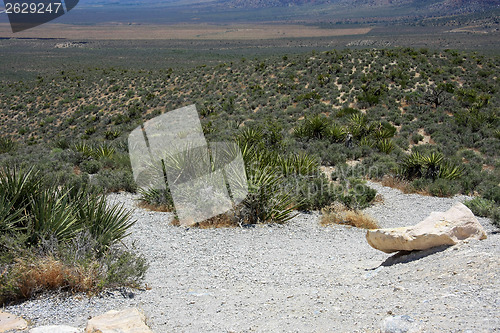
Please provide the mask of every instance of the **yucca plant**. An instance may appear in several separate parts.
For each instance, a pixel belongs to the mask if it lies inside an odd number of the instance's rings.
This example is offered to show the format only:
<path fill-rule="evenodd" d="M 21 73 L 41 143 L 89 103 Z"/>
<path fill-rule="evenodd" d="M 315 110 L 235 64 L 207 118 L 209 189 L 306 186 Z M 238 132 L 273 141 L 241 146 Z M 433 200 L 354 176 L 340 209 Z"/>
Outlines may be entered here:
<path fill-rule="evenodd" d="M 422 157 L 423 166 L 425 167 L 425 177 L 431 179 L 435 179 L 439 177 L 441 164 L 442 164 L 444 157 L 441 153 L 437 152 L 433 152 L 428 155 Z"/>
<path fill-rule="evenodd" d="M 117 130 L 111 131 L 113 130 L 107 130 L 106 132 L 105 130 L 104 136 L 106 140 L 113 140 L 117 138 L 121 135 L 121 131 Z"/>
<path fill-rule="evenodd" d="M 424 164 L 423 155 L 418 152 L 413 152 L 403 160 L 401 168 L 402 176 L 407 179 L 411 179 L 418 178 L 422 176 L 422 169 Z"/>
<path fill-rule="evenodd" d="M 319 173 L 319 163 L 318 159 L 314 156 L 304 152 L 295 153 L 288 156 L 280 158 L 282 170 L 281 170 L 285 176 L 293 174 L 306 175 L 313 175 Z"/>
<path fill-rule="evenodd" d="M 149 205 L 161 210 L 168 211 L 173 211 L 175 210 L 172 196 L 169 189 L 158 189 L 152 188 L 144 189 L 140 188 L 139 191 L 140 196 L 140 200 Z"/>
<path fill-rule="evenodd" d="M 379 150 L 380 151 L 387 154 L 391 153 L 394 149 L 395 147 L 393 141 L 390 139 L 382 139 L 377 142 L 377 147 Z"/>
<path fill-rule="evenodd" d="M 294 217 L 293 211 L 294 207 L 294 198 L 282 190 L 283 176 L 274 169 L 270 167 L 264 166 L 247 171 L 248 177 L 249 192 L 247 196 L 243 201 L 244 208 L 241 213 L 243 220 L 250 224 L 263 223 L 284 223 Z"/>
<path fill-rule="evenodd" d="M 96 146 L 91 148 L 91 156 L 97 160 L 107 158 L 111 158 L 114 156 L 115 152 L 115 148 L 107 144 L 102 144 L 98 146 Z"/>
<path fill-rule="evenodd" d="M 350 117 L 349 124 L 349 130 L 352 135 L 356 138 L 359 139 L 366 135 L 368 132 L 368 123 L 367 116 L 364 114 L 354 114 Z"/>
<path fill-rule="evenodd" d="M 304 123 L 293 128 L 293 136 L 297 137 L 298 138 L 307 138 L 309 137 L 309 133 L 307 129 L 304 125 Z"/>
<path fill-rule="evenodd" d="M 42 180 L 40 176 L 40 172 L 33 167 L 28 169 L 13 167 L 8 167 L 0 170 L 0 193 L 5 199 L 7 201 L 11 203 L 13 209 L 23 209 L 25 208 L 29 210 L 29 206 L 31 203 L 31 197 L 37 195 L 42 188 Z"/>
<path fill-rule="evenodd" d="M 71 149 L 77 152 L 80 152 L 85 158 L 89 158 L 93 156 L 94 152 L 93 148 L 91 145 L 84 141 L 80 141 L 82 142 L 74 143 Z"/>
<path fill-rule="evenodd" d="M 23 221 L 26 217 L 25 214 L 24 207 L 15 207 L 14 204 L 17 199 L 11 200 L 7 199 L 3 192 L 0 196 L 0 234 L 10 233 L 22 230 L 22 226 L 24 225 Z"/>
<path fill-rule="evenodd" d="M 494 137 L 500 140 L 500 129 L 496 129 L 494 132 Z"/>
<path fill-rule="evenodd" d="M 377 144 L 371 137 L 367 136 L 364 137 L 360 139 L 359 144 L 360 146 L 373 147 Z"/>
<path fill-rule="evenodd" d="M 11 152 L 11 151 L 15 150 L 16 146 L 16 142 L 11 139 L 6 137 L 0 137 L 0 154 L 5 153 Z"/>
<path fill-rule="evenodd" d="M 37 244 L 40 240 L 53 237 L 59 241 L 63 242 L 72 238 L 81 230 L 75 212 L 75 206 L 70 203 L 67 191 L 63 192 L 54 187 L 48 187 L 31 198 L 30 211 L 30 229 L 31 237 L 30 241 Z"/>
<path fill-rule="evenodd" d="M 312 138 L 321 139 L 325 137 L 328 133 L 328 119 L 325 117 L 318 115 L 315 116 L 310 118 L 306 118 L 305 121 L 304 125 L 305 127 L 309 137 Z"/>
<path fill-rule="evenodd" d="M 387 125 L 378 124 L 374 130 L 373 131 L 373 135 L 377 140 L 388 139 L 392 138 L 396 132 L 396 128 L 392 127 L 392 128 L 387 126 Z"/>
<path fill-rule="evenodd" d="M 124 209 L 122 205 L 118 205 L 108 206 L 105 196 L 97 196 L 84 192 L 79 195 L 79 199 L 75 203 L 76 216 L 78 220 L 78 224 L 82 230 L 89 232 L 91 236 L 95 239 L 101 248 L 103 250 L 120 241 L 128 235 L 128 229 L 136 222 L 131 219 L 131 212 Z"/>
<path fill-rule="evenodd" d="M 239 146 L 247 144 L 251 146 L 254 146 L 259 144 L 262 143 L 262 142 L 264 135 L 263 131 L 261 129 L 257 128 L 248 127 L 244 127 L 244 128 L 240 130 L 237 136 L 237 142 L 241 145 Z"/>
<path fill-rule="evenodd" d="M 327 131 L 327 135 L 331 142 L 336 143 L 340 143 L 345 141 L 347 133 L 347 130 L 343 127 L 335 123 L 328 127 Z"/>
<path fill-rule="evenodd" d="M 439 167 L 439 172 L 438 177 L 443 179 L 450 180 L 454 180 L 459 178 L 462 176 L 464 169 L 461 167 L 453 165 L 448 162 L 443 162 Z"/>

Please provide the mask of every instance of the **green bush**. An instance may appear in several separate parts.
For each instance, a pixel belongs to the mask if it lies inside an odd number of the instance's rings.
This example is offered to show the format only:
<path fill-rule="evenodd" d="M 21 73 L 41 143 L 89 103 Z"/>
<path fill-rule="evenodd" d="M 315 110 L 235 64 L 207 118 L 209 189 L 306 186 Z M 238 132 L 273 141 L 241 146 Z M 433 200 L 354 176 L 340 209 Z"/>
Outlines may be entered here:
<path fill-rule="evenodd" d="M 98 161 L 92 159 L 92 160 L 83 161 L 80 165 L 80 169 L 85 172 L 89 174 L 97 174 L 101 168 L 101 163 Z"/>
<path fill-rule="evenodd" d="M 302 210 L 318 210 L 329 205 L 334 202 L 337 198 L 339 190 L 333 183 L 329 182 L 326 176 L 305 177 L 298 175 L 293 177 L 289 177 L 286 179 L 285 190 L 290 193 L 294 193 L 297 202 L 297 209 Z"/>
<path fill-rule="evenodd" d="M 487 217 L 491 219 L 493 223 L 498 227 L 500 227 L 500 209 L 497 203 L 491 200 L 486 199 L 481 197 L 476 197 L 476 198 L 463 202 L 475 215 L 483 217 Z"/>
<path fill-rule="evenodd" d="M 428 186 L 428 191 L 431 195 L 441 197 L 450 197 L 457 194 L 460 190 L 460 187 L 456 182 L 444 179 L 437 179 Z"/>
<path fill-rule="evenodd" d="M 349 181 L 344 184 L 345 189 L 339 196 L 339 201 L 346 205 L 348 207 L 356 210 L 365 208 L 369 206 L 373 201 L 377 193 L 375 189 L 373 189 L 366 185 L 366 182 L 360 179 L 349 178 Z"/>

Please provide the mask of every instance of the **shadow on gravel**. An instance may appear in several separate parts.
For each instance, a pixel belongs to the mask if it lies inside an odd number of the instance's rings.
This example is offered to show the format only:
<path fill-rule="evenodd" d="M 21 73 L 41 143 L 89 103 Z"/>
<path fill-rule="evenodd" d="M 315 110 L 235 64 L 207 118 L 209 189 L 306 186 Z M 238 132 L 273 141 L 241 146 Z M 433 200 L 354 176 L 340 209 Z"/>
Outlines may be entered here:
<path fill-rule="evenodd" d="M 421 251 L 400 251 L 385 260 L 381 265 L 385 267 L 390 266 L 397 264 L 402 264 L 412 262 L 428 256 L 437 253 L 441 252 L 445 250 L 451 246 L 444 245 Z"/>

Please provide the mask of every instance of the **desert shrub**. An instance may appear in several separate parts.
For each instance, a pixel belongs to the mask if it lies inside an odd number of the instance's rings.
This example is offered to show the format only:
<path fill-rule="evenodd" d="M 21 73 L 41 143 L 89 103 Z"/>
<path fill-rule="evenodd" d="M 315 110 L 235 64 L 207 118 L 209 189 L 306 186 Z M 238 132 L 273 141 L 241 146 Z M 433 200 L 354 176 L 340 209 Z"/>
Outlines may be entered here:
<path fill-rule="evenodd" d="M 314 177 L 303 177 L 299 175 L 291 177 L 286 178 L 285 191 L 293 193 L 297 201 L 297 209 L 302 210 L 318 210 L 334 202 L 337 198 L 339 189 L 323 175 L 319 175 Z"/>
<path fill-rule="evenodd" d="M 411 137 L 411 141 L 415 144 L 417 144 L 425 138 L 420 134 L 418 133 L 413 133 Z"/>
<path fill-rule="evenodd" d="M 339 200 L 343 203 L 348 207 L 352 209 L 362 209 L 368 207 L 373 201 L 377 193 L 375 189 L 373 189 L 366 185 L 366 182 L 360 179 L 351 178 L 348 183 L 344 183 L 344 191 L 339 196 Z"/>
<path fill-rule="evenodd" d="M 93 160 L 89 160 L 83 161 L 80 165 L 80 169 L 85 172 L 89 174 L 97 174 L 98 172 L 101 168 L 101 163 L 98 161 L 91 159 Z"/>
<path fill-rule="evenodd" d="M 42 246 L 35 248 L 26 248 L 24 253 L 19 253 L 15 260 L 8 265 L 8 269 L 4 270 L 0 278 L 0 304 L 6 304 L 12 301 L 23 300 L 34 296 L 42 292 L 54 291 L 84 292 L 88 294 L 96 294 L 104 288 L 123 286 L 137 287 L 143 279 L 148 266 L 144 257 L 117 247 L 112 248 L 98 258 L 89 244 L 89 238 L 84 238 L 85 242 L 59 243 L 55 246 L 48 249 Z"/>
<path fill-rule="evenodd" d="M 125 191 L 135 193 L 137 189 L 137 186 L 133 178 L 132 172 L 129 170 L 121 169 L 115 170 L 106 169 L 102 170 L 93 178 L 92 183 L 106 192 L 114 192 Z"/>
<path fill-rule="evenodd" d="M 479 197 L 469 200 L 465 201 L 464 203 L 475 215 L 483 217 L 488 217 L 490 216 L 493 209 L 496 208 L 495 202 L 490 200 Z"/>
<path fill-rule="evenodd" d="M 441 197 L 450 197 L 460 192 L 460 187 L 456 182 L 447 180 L 445 179 L 437 179 L 428 186 L 428 191 L 431 195 Z"/>

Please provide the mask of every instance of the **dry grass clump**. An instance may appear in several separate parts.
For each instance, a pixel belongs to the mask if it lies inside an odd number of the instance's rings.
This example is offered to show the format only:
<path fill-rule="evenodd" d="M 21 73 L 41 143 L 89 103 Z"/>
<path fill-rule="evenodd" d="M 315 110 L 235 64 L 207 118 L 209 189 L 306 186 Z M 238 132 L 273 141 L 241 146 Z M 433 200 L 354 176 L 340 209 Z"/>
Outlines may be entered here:
<path fill-rule="evenodd" d="M 138 203 L 138 207 L 141 208 L 152 211 L 161 212 L 173 212 L 174 210 L 170 205 L 162 204 L 156 205 L 158 204 L 151 204 L 145 201 L 141 201 Z"/>
<path fill-rule="evenodd" d="M 22 298 L 29 298 L 36 293 L 53 290 L 65 290 L 73 292 L 88 292 L 98 290 L 97 286 L 101 280 L 101 276 L 99 270 L 100 265 L 95 261 L 84 266 L 80 265 L 71 266 L 60 261 L 52 257 L 45 257 L 36 259 L 17 259 L 12 268 L 13 274 L 16 278 L 14 287 Z"/>
<path fill-rule="evenodd" d="M 381 185 L 397 189 L 406 194 L 415 192 L 410 182 L 407 181 L 393 176 L 387 175 L 385 176 L 384 176 L 381 182 Z"/>
<path fill-rule="evenodd" d="M 337 224 L 348 225 L 359 228 L 366 229 L 378 229 L 379 227 L 377 223 L 374 219 L 358 210 L 354 210 L 350 209 L 343 204 L 338 202 L 336 202 L 331 205 L 323 209 L 322 212 L 321 225 L 326 226 L 332 224 Z"/>

